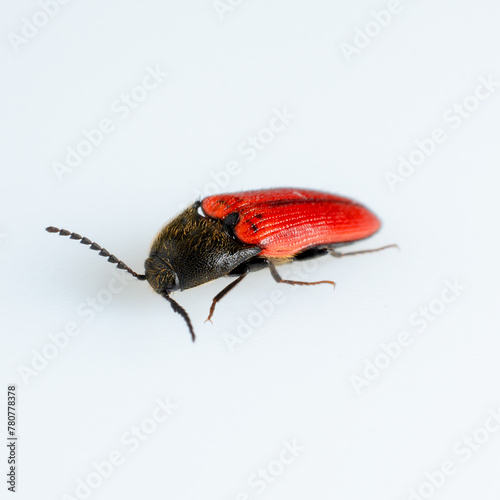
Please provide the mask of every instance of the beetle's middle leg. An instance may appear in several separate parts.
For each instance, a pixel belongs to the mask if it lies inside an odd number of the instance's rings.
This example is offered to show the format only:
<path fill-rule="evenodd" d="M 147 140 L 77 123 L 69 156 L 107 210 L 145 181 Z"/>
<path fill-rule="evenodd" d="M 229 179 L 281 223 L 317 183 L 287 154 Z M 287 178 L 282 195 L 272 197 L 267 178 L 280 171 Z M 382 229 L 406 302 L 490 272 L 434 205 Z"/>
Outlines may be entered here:
<path fill-rule="evenodd" d="M 284 283 L 294 285 L 308 285 L 327 284 L 332 284 L 335 288 L 335 282 L 326 280 L 323 281 L 309 282 L 290 280 L 286 280 L 281 277 L 278 272 L 275 266 L 271 260 L 268 261 L 268 266 L 270 270 L 272 276 L 277 283 Z"/>
<path fill-rule="evenodd" d="M 247 266 L 242 270 L 240 275 L 213 298 L 211 306 L 209 312 L 209 314 L 205 322 L 210 321 L 212 316 L 213 316 L 216 304 L 229 292 L 239 283 L 245 278 L 250 271 L 250 270 Z"/>
<path fill-rule="evenodd" d="M 399 250 L 399 246 L 395 244 L 390 244 L 392 245 L 386 245 L 386 246 L 374 249 L 365 250 L 350 252 L 343 253 L 339 252 L 336 251 L 334 247 L 329 247 L 328 251 L 332 256 L 340 258 L 340 257 L 349 256 L 368 253 L 376 252 L 389 248 L 398 248 Z"/>

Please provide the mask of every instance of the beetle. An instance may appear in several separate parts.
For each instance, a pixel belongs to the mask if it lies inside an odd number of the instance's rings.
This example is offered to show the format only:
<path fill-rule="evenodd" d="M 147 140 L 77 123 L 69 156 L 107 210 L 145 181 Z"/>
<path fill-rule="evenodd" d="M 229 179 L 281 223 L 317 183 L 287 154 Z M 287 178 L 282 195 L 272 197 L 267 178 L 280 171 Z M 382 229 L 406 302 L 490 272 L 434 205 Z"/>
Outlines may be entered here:
<path fill-rule="evenodd" d="M 329 280 L 310 282 L 287 280 L 281 278 L 275 266 L 294 260 L 307 259 L 327 254 L 337 257 L 374 252 L 397 245 L 389 245 L 375 249 L 344 253 L 337 252 L 337 248 L 367 238 L 379 230 L 381 224 L 378 218 L 364 206 L 348 198 L 320 191 L 296 188 L 276 188 L 212 195 L 194 203 L 163 227 L 152 243 L 149 256 L 146 260 L 144 274 L 138 274 L 112 254 L 91 240 L 76 233 L 50 226 L 45 230 L 76 240 L 94 250 L 139 280 L 147 280 L 153 289 L 168 301 L 175 312 L 183 316 L 194 342 L 196 336 L 188 313 L 171 296 L 172 292 L 186 290 L 225 276 L 236 278 L 213 298 L 207 321 L 211 321 L 217 303 L 250 273 L 268 267 L 275 282 L 296 285 L 336 284 Z"/>

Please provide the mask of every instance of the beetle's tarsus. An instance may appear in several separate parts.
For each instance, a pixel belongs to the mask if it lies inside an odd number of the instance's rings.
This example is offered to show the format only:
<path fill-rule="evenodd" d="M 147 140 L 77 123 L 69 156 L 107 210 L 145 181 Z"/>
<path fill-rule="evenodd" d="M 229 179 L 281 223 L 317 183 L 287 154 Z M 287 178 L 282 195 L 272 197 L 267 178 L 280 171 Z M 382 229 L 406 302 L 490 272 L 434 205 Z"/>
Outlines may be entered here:
<path fill-rule="evenodd" d="M 279 274 L 276 269 L 275 265 L 270 261 L 268 263 L 271 274 L 274 280 L 278 283 L 284 283 L 294 285 L 310 285 L 327 284 L 331 284 L 335 290 L 336 283 L 329 280 L 325 280 L 313 282 L 307 282 L 291 280 L 284 280 Z"/>
<path fill-rule="evenodd" d="M 399 250 L 399 246 L 396 244 L 390 244 L 392 245 L 387 245 L 379 248 L 359 251 L 349 252 L 344 253 L 338 252 L 333 248 L 330 248 L 329 251 L 330 255 L 331 255 L 338 258 L 346 256 L 350 256 L 375 252 L 390 248 L 395 248 Z"/>

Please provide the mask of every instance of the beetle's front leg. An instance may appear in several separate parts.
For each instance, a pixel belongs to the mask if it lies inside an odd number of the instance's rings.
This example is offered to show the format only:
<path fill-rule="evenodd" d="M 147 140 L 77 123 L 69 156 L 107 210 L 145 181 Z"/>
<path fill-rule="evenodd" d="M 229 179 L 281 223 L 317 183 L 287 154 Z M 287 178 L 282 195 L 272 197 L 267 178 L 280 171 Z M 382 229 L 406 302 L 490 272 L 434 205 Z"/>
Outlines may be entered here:
<path fill-rule="evenodd" d="M 239 283 L 240 283 L 244 278 L 250 271 L 248 267 L 245 267 L 242 271 L 238 278 L 233 281 L 214 297 L 209 311 L 209 314 L 205 322 L 210 321 L 215 309 L 216 304 L 230 291 Z"/>

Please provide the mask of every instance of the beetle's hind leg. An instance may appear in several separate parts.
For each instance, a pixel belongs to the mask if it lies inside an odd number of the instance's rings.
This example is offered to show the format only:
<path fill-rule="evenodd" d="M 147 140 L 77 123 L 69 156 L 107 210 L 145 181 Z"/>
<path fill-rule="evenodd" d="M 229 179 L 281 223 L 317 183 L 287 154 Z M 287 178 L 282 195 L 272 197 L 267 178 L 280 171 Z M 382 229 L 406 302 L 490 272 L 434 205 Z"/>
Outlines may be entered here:
<path fill-rule="evenodd" d="M 290 280 L 286 280 L 281 277 L 278 272 L 273 262 L 269 260 L 268 265 L 272 276 L 274 280 L 278 283 L 284 283 L 294 285 L 310 285 L 327 284 L 331 284 L 335 288 L 335 282 L 327 280 L 313 282 L 309 282 Z"/>
<path fill-rule="evenodd" d="M 341 257 L 376 252 L 389 248 L 395 248 L 399 249 L 399 246 L 395 244 L 390 244 L 392 245 L 386 245 L 386 246 L 374 249 L 365 250 L 350 252 L 343 253 L 335 251 L 335 247 L 331 247 L 327 250 L 332 256 L 340 258 Z"/>
<path fill-rule="evenodd" d="M 205 322 L 210 321 L 214 313 L 215 308 L 217 303 L 228 293 L 239 283 L 245 278 L 250 271 L 249 267 L 245 267 L 242 271 L 240 275 L 213 298 L 211 306 L 209 312 L 209 314 Z"/>

